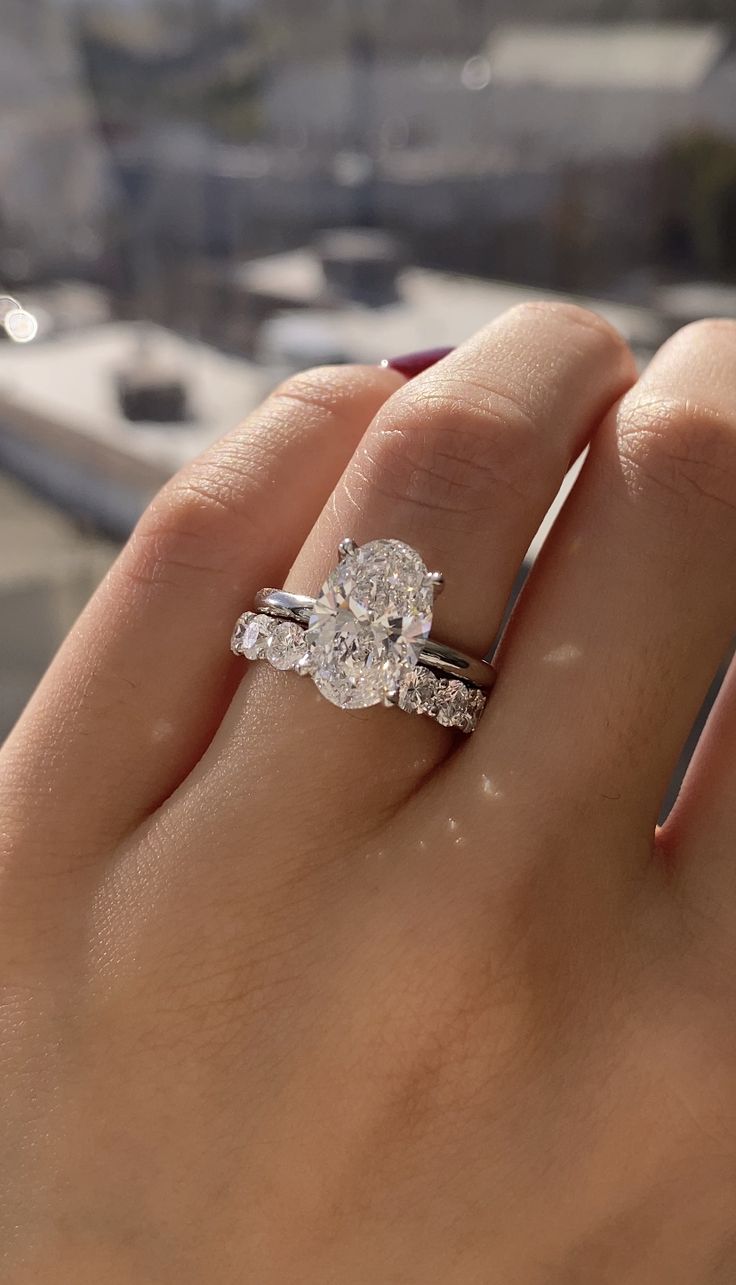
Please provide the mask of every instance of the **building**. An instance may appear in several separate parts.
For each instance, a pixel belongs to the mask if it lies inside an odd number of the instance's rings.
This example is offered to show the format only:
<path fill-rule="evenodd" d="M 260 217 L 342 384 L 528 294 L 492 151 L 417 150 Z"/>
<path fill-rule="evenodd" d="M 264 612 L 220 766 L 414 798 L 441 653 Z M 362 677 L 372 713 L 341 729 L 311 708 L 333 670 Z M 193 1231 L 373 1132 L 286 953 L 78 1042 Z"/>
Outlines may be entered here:
<path fill-rule="evenodd" d="M 587 296 L 561 293 L 403 264 L 398 245 L 392 274 L 383 264 L 381 270 L 385 298 L 367 298 L 360 287 L 361 273 L 352 282 L 348 263 L 341 262 L 339 281 L 335 276 L 330 237 L 323 237 L 313 246 L 244 262 L 228 272 L 226 281 L 216 272 L 212 289 L 221 289 L 219 312 L 224 324 L 236 326 L 239 339 L 255 336 L 254 355 L 266 364 L 288 369 L 324 361 L 379 361 L 388 354 L 419 350 L 436 345 L 456 345 L 509 308 L 529 298 L 564 298 L 599 312 L 621 331 L 644 364 L 671 330 L 666 319 L 650 308 Z M 351 231 L 346 239 L 357 242 L 357 256 L 362 234 Z M 210 318 L 218 314 L 217 305 L 210 303 Z"/>
<path fill-rule="evenodd" d="M 58 647 L 115 556 L 116 546 L 34 495 L 16 481 L 0 474 L 0 691 L 0 742 L 10 730 Z"/>
<path fill-rule="evenodd" d="M 546 168 L 605 155 L 631 157 L 651 154 L 676 131 L 697 126 L 723 129 L 736 139 L 734 102 L 736 63 L 725 28 L 715 24 L 640 23 L 557 24 L 502 25 L 494 28 L 479 51 L 468 49 L 468 56 L 378 59 L 361 68 L 347 56 L 324 61 L 293 59 L 273 68 L 263 96 L 264 132 L 274 140 L 294 139 L 313 150 L 360 147 L 372 154 L 389 154 L 393 150 L 474 153 L 479 161 L 493 152 L 514 162 L 516 170 L 533 164 Z"/>
<path fill-rule="evenodd" d="M 103 251 L 106 213 L 112 193 L 112 170 L 97 133 L 92 100 L 87 92 L 67 16 L 50 0 L 5 0 L 0 48 L 0 115 L 3 121 L 0 148 L 0 281 L 11 283 L 55 274 L 68 275 L 94 267 Z"/>
<path fill-rule="evenodd" d="M 699 134 L 717 136 L 736 151 L 736 56 L 722 25 L 664 23 L 497 26 L 478 49 L 413 58 L 347 45 L 338 54 L 282 57 L 263 70 L 253 91 L 258 113 L 250 143 L 219 143 L 205 127 L 158 121 L 156 128 L 126 140 L 117 153 L 123 183 L 131 198 L 139 240 L 164 259 L 168 248 L 230 260 L 300 244 L 320 227 L 349 224 L 386 227 L 406 237 L 416 261 L 467 273 L 595 293 L 635 289 L 641 273 L 662 266 L 693 273 L 712 270 L 692 229 L 684 227 L 677 184 L 669 181 L 664 162 L 674 146 Z M 689 257 L 679 251 L 689 239 Z"/>
<path fill-rule="evenodd" d="M 0 346 L 0 467 L 29 483 L 64 510 L 114 536 L 125 537 L 150 498 L 180 466 L 243 418 L 264 397 L 269 377 L 251 363 L 225 355 L 205 345 L 186 340 L 159 327 L 126 323 L 110 323 L 18 348 L 11 344 Z M 121 380 L 157 397 L 159 388 L 168 402 L 172 385 L 184 409 L 179 422 L 165 423 L 126 418 L 121 399 Z"/>

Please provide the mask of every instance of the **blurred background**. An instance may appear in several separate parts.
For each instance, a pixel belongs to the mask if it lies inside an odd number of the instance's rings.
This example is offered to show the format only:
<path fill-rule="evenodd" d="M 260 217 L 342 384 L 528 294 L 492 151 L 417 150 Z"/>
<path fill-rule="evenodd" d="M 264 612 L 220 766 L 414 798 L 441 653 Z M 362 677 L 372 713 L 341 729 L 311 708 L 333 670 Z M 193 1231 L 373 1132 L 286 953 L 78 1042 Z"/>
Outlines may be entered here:
<path fill-rule="evenodd" d="M 249 411 L 289 370 L 324 361 L 362 361 L 460 340 L 514 302 L 537 292 L 575 297 L 609 317 L 626 335 L 642 363 L 675 328 L 700 314 L 736 315 L 736 12 L 730 0 L 204 0 L 0 0 L 0 738 L 8 731 L 50 657 L 150 496 L 174 469 Z"/>

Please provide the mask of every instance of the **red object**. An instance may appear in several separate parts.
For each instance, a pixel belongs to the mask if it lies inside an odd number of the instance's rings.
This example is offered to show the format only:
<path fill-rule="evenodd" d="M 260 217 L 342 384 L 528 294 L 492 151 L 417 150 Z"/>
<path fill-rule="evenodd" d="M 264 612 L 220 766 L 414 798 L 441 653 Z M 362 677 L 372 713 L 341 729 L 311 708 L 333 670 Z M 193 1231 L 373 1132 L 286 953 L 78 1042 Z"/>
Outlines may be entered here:
<path fill-rule="evenodd" d="M 411 379 L 434 365 L 453 351 L 453 347 L 436 347 L 430 349 L 385 359 L 381 362 L 381 366 L 390 368 Z"/>

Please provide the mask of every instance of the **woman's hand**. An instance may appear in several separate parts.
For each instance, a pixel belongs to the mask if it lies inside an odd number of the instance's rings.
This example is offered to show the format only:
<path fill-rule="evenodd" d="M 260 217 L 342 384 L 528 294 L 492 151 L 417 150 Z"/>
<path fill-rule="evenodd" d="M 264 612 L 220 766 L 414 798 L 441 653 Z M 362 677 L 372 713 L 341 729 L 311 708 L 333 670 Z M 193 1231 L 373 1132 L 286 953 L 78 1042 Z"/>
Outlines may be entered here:
<path fill-rule="evenodd" d="M 599 318 L 566 305 L 517 308 L 410 383 L 392 370 L 342 367 L 303 374 L 163 490 L 65 645 L 2 754 L 0 918 L 2 1161 L 0 1253 L 6 1285 L 291 1285 L 729 1285 L 736 1277 L 736 682 L 725 688 L 672 819 L 655 835 L 656 818 L 674 763 L 735 629 L 736 593 L 736 327 L 703 322 L 674 336 L 638 383 L 626 346 Z M 345 713 L 321 698 L 310 681 L 231 657 L 230 627 L 262 584 L 315 592 L 342 536 L 404 538 L 447 577 L 433 634 L 481 655 L 494 638 L 523 555 L 569 464 L 590 438 L 590 455 L 528 583 L 498 657 L 499 679 L 477 733 L 463 741 L 430 720 L 383 708 Z"/>

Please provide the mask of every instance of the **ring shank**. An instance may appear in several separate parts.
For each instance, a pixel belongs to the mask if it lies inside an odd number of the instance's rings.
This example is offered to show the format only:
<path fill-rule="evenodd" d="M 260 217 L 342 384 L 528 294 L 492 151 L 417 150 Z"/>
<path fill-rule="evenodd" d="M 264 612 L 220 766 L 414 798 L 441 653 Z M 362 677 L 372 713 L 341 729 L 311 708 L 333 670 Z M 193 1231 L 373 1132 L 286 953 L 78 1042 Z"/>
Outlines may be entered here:
<path fill-rule="evenodd" d="M 430 669 L 446 674 L 487 691 L 493 686 L 496 678 L 496 670 L 490 662 L 471 657 L 451 647 L 430 638 L 424 643 L 420 652 L 419 663 Z M 264 588 L 255 595 L 255 610 L 286 620 L 290 620 L 306 627 L 314 607 L 314 598 L 271 588 Z"/>

